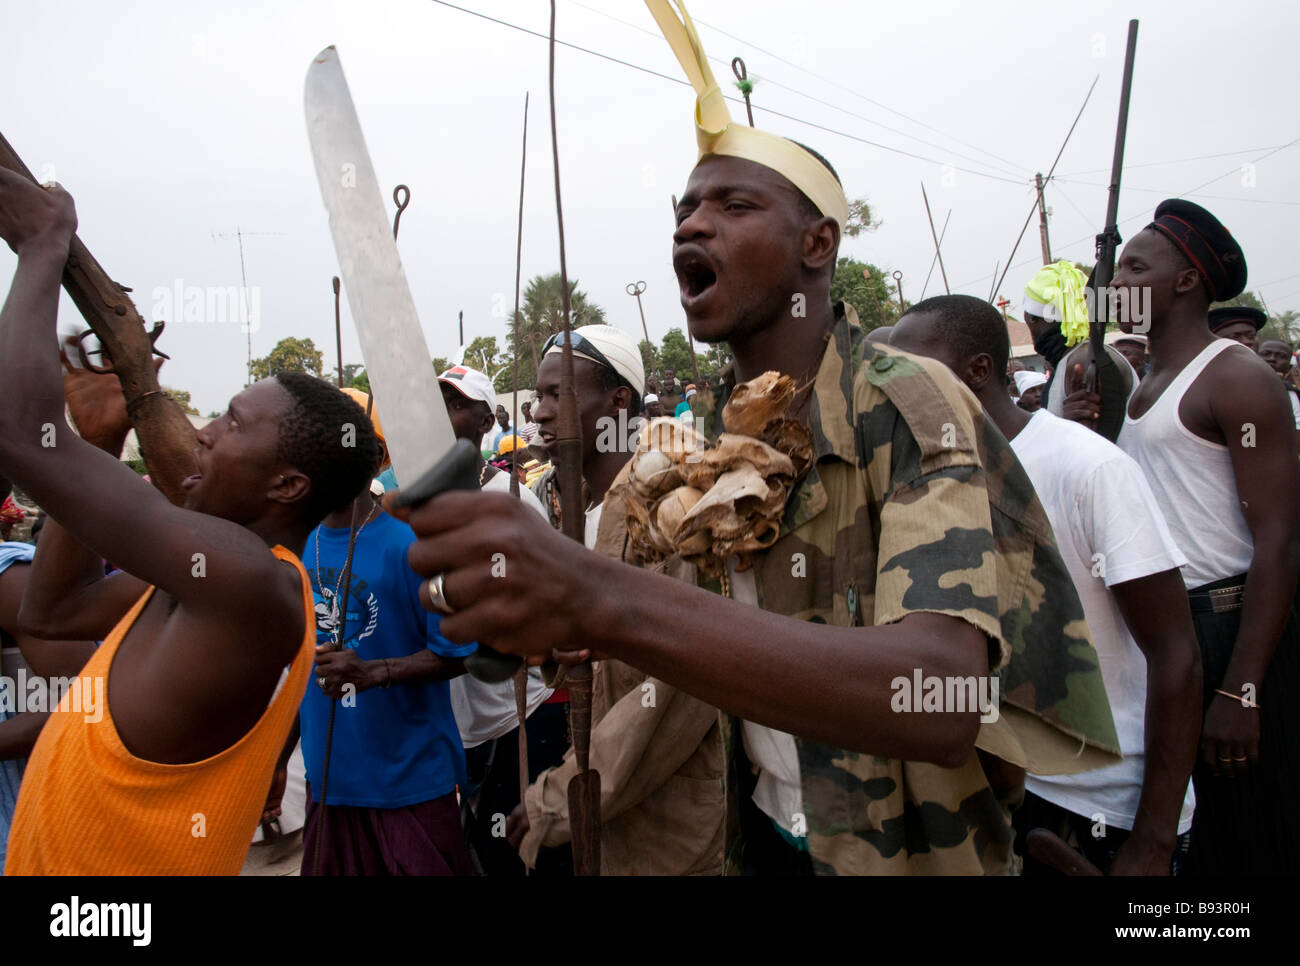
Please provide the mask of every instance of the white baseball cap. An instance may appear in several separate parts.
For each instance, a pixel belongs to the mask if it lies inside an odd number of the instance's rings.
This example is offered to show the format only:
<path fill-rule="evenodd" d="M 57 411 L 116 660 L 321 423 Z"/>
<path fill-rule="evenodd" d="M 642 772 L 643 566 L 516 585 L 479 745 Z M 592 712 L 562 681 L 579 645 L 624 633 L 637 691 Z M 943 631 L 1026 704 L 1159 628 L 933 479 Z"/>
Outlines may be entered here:
<path fill-rule="evenodd" d="M 448 369 L 438 377 L 439 381 L 451 385 L 467 398 L 487 404 L 490 410 L 494 410 L 496 405 L 496 396 L 491 381 L 485 373 L 463 366 L 455 366 Z"/>

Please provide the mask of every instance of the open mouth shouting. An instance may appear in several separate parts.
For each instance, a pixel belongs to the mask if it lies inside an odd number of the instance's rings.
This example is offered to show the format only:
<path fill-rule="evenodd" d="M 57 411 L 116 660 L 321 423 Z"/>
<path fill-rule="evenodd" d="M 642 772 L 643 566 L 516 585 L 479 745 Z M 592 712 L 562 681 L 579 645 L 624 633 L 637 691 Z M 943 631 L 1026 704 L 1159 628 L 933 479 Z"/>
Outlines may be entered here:
<path fill-rule="evenodd" d="M 718 277 L 718 268 L 701 246 L 693 244 L 684 244 L 675 249 L 673 259 L 674 269 L 678 279 L 682 305 L 688 312 L 700 309 L 716 288 Z"/>

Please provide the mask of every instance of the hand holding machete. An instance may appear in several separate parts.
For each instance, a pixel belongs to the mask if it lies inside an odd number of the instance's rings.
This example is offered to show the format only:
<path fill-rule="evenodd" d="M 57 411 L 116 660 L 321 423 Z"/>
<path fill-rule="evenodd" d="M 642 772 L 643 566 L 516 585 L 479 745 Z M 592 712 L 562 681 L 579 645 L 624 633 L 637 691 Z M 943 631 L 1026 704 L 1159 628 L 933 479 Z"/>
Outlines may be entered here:
<path fill-rule="evenodd" d="M 478 490 L 479 456 L 471 443 L 456 440 L 436 378 L 387 215 L 385 204 L 335 47 L 319 52 L 307 74 L 304 98 L 309 140 L 344 284 L 377 407 L 384 413 L 387 443 L 399 485 L 398 505 L 410 506 L 450 489 Z M 497 682 L 510 678 L 521 663 L 482 646 L 465 660 L 467 670 L 482 681 Z"/>

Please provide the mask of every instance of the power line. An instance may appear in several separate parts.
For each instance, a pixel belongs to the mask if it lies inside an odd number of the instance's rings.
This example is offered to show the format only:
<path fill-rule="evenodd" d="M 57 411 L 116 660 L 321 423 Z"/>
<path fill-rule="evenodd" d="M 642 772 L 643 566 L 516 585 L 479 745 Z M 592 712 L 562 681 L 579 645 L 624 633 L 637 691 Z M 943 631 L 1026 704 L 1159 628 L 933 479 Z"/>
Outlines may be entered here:
<path fill-rule="evenodd" d="M 768 108 L 757 108 L 778 117 L 882 150 L 976 176 L 1019 185 L 1027 183 L 1027 179 L 1013 179 L 955 165 L 884 144 Z M 689 82 L 631 62 L 557 38 L 554 43 L 690 88 Z M 451 3 L 446 0 L 431 0 L 434 3 L 549 41 L 549 35 Z M 739 104 L 744 103 L 741 99 L 725 95 L 726 100 Z"/>
<path fill-rule="evenodd" d="M 1174 193 L 1170 197 L 1181 197 L 1192 193 L 1215 182 L 1238 172 L 1240 168 L 1234 168 L 1227 172 L 1186 191 Z M 1300 138 L 1269 150 L 1249 163 L 1256 164 L 1281 151 L 1300 143 Z M 1149 216 L 1146 208 L 1119 221 L 1117 226 L 1126 224 L 1140 218 Z M 1086 235 L 1060 246 L 1063 249 L 1093 239 L 1096 235 Z M 980 276 L 979 278 L 964 284 L 960 287 L 964 289 L 975 284 L 982 284 L 983 279 L 990 276 Z M 1019 268 L 1031 263 L 1034 259 L 1028 259 L 1010 267 Z"/>
<path fill-rule="evenodd" d="M 764 83 L 878 127 L 884 130 L 963 159 L 996 170 L 1013 177 L 1019 177 L 1019 171 L 1001 167 L 956 151 L 946 145 L 921 138 L 803 91 L 767 77 L 756 78 Z M 658 38 L 660 34 L 575 0 L 567 0 L 573 5 L 647 35 Z M 708 60 L 730 70 L 730 61 L 709 55 Z M 767 53 L 749 42 L 733 38 L 761 52 Z M 940 131 L 944 136 L 956 141 L 955 137 Z"/>
<path fill-rule="evenodd" d="M 1138 163 L 1130 165 L 1125 164 L 1125 170 L 1155 166 L 1162 166 L 1181 163 L 1250 154 L 1260 151 L 1267 151 L 1279 146 L 1266 146 L 1234 151 L 1172 159 L 1162 161 Z M 1091 169 L 1067 173 L 1061 177 L 1072 178 L 1081 174 L 1109 173 L 1109 168 Z"/>
<path fill-rule="evenodd" d="M 847 86 L 824 77 L 772 52 L 757 46 L 706 22 L 696 19 L 695 22 L 737 42 L 746 44 L 761 53 L 848 93 L 871 104 L 927 129 L 950 138 L 958 143 L 987 155 L 1015 168 L 1016 163 L 1011 161 L 968 142 L 963 141 L 936 128 L 880 102 L 874 100 Z"/>
<path fill-rule="evenodd" d="M 1300 206 L 1300 202 L 1294 201 L 1276 200 L 1202 194 L 1195 192 L 1183 192 L 1181 196 L 1189 196 L 1195 193 L 1199 197 L 1215 200 L 1224 200 L 1238 202 L 1290 206 Z M 1176 194 L 1168 189 L 1153 189 L 1124 184 L 1124 190 L 1146 193 L 1160 194 L 1166 197 L 1172 197 Z M 1057 177 L 1055 181 L 1093 187 L 1108 188 L 1108 184 Z"/>

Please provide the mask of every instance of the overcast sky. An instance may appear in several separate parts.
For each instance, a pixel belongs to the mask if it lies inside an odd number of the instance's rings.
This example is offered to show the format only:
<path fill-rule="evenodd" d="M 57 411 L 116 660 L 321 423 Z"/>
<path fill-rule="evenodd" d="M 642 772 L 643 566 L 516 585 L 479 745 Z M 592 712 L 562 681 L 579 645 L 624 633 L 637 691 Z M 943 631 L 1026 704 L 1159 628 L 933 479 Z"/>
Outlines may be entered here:
<path fill-rule="evenodd" d="M 531 91 L 523 278 L 559 269 L 546 93 L 547 44 L 536 37 L 428 0 L 348 2 L 44 2 L 10 6 L 0 38 L 0 129 L 39 177 L 58 179 L 77 199 L 81 236 L 112 277 L 132 287 L 142 315 L 167 317 L 165 384 L 189 390 L 202 413 L 218 408 L 244 384 L 248 347 L 238 316 L 185 322 L 171 292 L 241 285 L 238 230 L 243 232 L 246 274 L 261 313 L 251 352 L 262 357 L 283 336 L 311 337 L 334 366 L 331 276 L 338 271 L 305 134 L 302 80 L 316 51 L 337 44 L 381 184 L 412 186 L 399 246 L 432 355 L 455 353 L 457 310 L 464 310 L 466 336 L 503 335 L 512 293 L 523 93 Z M 1103 219 L 1128 17 L 1141 19 L 1120 216 L 1125 238 L 1141 228 L 1161 198 L 1183 195 L 1215 211 L 1244 246 L 1250 282 L 1274 312 L 1300 306 L 1300 276 L 1294 258 L 1300 202 L 1300 122 L 1294 76 L 1300 8 L 1288 2 L 1019 3 L 690 0 L 718 79 L 731 91 L 727 61 L 741 54 L 756 81 L 755 123 L 818 148 L 837 167 L 850 197 L 866 197 L 883 223 L 877 232 L 844 242 L 841 252 L 903 273 L 904 295 L 917 300 L 934 254 L 919 187 L 924 180 L 938 224 L 952 211 L 943 251 L 952 290 L 986 296 L 1033 203 L 1033 172 L 1047 172 L 1095 76 L 1100 80 L 1047 190 L 1053 255 L 1087 262 Z M 563 46 L 558 51 L 557 90 L 569 273 L 616 325 L 636 334 L 641 326 L 627 282 L 646 280 L 645 309 L 652 337 L 684 324 L 671 264 L 671 194 L 680 194 L 695 158 L 691 90 L 670 80 Z M 640 0 L 559 0 L 557 35 L 562 39 L 677 80 L 682 71 Z M 460 6 L 545 34 L 550 13 L 545 0 L 461 0 Z M 1015 299 L 1040 260 L 1036 222 L 1026 234 L 1000 292 Z M 344 300 L 344 358 L 361 361 Z M 69 330 L 81 320 L 65 297 L 59 325 Z M 9 277 L 14 258 L 2 251 L 0 272 Z M 942 291 L 937 269 L 926 294 Z"/>

